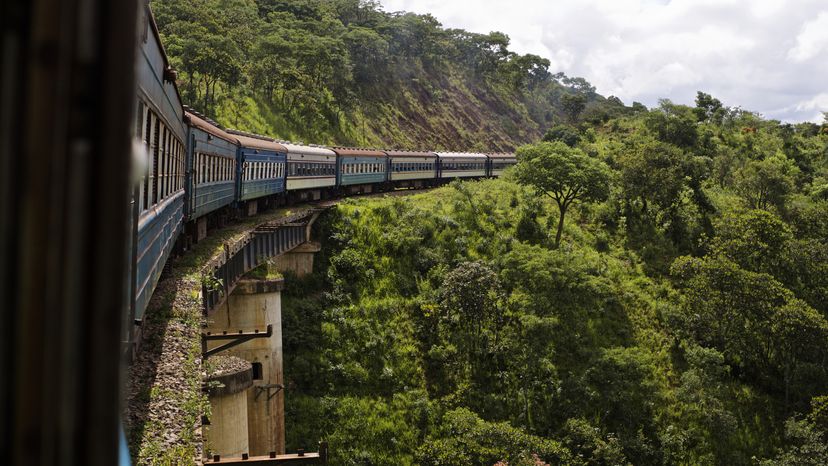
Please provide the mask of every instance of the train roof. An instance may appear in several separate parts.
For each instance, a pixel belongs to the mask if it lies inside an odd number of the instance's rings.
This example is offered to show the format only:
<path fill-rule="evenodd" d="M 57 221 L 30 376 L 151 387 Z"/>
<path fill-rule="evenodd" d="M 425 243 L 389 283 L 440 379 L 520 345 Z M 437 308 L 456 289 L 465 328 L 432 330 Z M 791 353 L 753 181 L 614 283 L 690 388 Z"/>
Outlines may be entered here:
<path fill-rule="evenodd" d="M 497 159 L 513 159 L 517 156 L 513 153 L 490 153 L 486 155 L 490 158 Z"/>
<path fill-rule="evenodd" d="M 266 150 L 283 153 L 287 152 L 287 148 L 273 139 L 265 136 L 228 129 L 227 132 L 236 138 L 243 147 Z"/>
<path fill-rule="evenodd" d="M 442 158 L 460 158 L 477 159 L 481 158 L 485 159 L 487 158 L 486 154 L 481 153 L 461 152 L 437 152 L 437 155 Z"/>
<path fill-rule="evenodd" d="M 341 156 L 350 156 L 373 157 L 385 157 L 386 153 L 385 152 L 373 149 L 354 148 L 348 147 L 333 147 L 332 150 Z"/>
<path fill-rule="evenodd" d="M 436 152 L 424 151 L 416 151 L 394 150 L 387 150 L 383 152 L 385 152 L 388 156 L 393 157 L 427 157 L 436 158 L 437 156 Z"/>
<path fill-rule="evenodd" d="M 161 74 L 161 80 L 162 88 L 165 83 L 169 83 L 174 90 L 177 100 L 179 115 L 184 112 L 183 100 L 177 84 L 177 73 L 172 67 L 160 36 L 160 33 L 151 6 L 147 3 L 141 13 L 146 16 L 148 29 L 150 29 L 160 50 L 160 54 L 163 60 L 164 69 L 160 70 Z M 167 122 L 169 125 L 173 122 Z M 140 32 L 145 32 L 145 29 Z"/>
<path fill-rule="evenodd" d="M 288 154 L 318 155 L 331 156 L 336 154 L 335 152 L 327 148 L 319 146 L 312 146 L 281 141 L 277 141 L 283 146 L 284 146 Z"/>
<path fill-rule="evenodd" d="M 214 136 L 218 137 L 234 144 L 238 144 L 238 140 L 235 136 L 228 133 L 226 131 L 215 124 L 208 121 L 203 117 L 197 115 L 190 110 L 185 112 L 185 119 L 189 125 L 200 129 Z"/>

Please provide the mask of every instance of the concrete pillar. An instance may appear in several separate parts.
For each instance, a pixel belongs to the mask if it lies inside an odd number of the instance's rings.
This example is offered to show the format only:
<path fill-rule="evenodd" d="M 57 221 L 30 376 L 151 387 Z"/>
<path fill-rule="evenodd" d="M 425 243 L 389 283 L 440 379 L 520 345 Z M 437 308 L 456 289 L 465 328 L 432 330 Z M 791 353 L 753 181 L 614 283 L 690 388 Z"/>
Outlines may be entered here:
<path fill-rule="evenodd" d="M 311 274 L 313 270 L 313 263 L 314 255 L 321 250 L 321 244 L 309 241 L 298 246 L 289 252 L 277 257 L 274 261 L 276 269 L 281 272 L 289 271 L 300 277 Z"/>
<path fill-rule="evenodd" d="M 271 324 L 274 330 L 271 336 L 252 339 L 219 354 L 230 354 L 246 360 L 253 364 L 253 380 L 247 399 L 248 438 L 251 456 L 263 456 L 273 452 L 281 455 L 285 451 L 284 428 L 284 385 L 281 328 L 281 291 L 283 287 L 283 279 L 270 280 L 243 280 L 238 283 L 234 292 L 229 298 L 229 306 L 221 306 L 209 318 L 208 331 L 216 333 L 224 331 L 235 334 L 240 330 L 245 332 L 264 331 Z M 209 341 L 208 349 L 219 346 L 227 341 Z"/>
<path fill-rule="evenodd" d="M 196 229 L 197 234 L 196 235 L 196 242 L 203 240 L 207 235 L 207 217 L 203 216 L 197 220 Z"/>
<path fill-rule="evenodd" d="M 247 215 L 248 217 L 256 215 L 258 210 L 258 201 L 256 200 L 252 200 L 247 202 L 246 206 L 247 210 Z"/>
<path fill-rule="evenodd" d="M 211 372 L 215 374 L 207 377 L 208 397 L 211 407 L 210 425 L 206 428 L 207 451 L 210 455 L 217 454 L 223 457 L 240 457 L 249 451 L 248 420 L 247 410 L 248 400 L 248 392 L 252 385 L 252 368 L 250 363 L 239 358 L 222 356 L 218 356 L 210 360 L 216 365 Z"/>

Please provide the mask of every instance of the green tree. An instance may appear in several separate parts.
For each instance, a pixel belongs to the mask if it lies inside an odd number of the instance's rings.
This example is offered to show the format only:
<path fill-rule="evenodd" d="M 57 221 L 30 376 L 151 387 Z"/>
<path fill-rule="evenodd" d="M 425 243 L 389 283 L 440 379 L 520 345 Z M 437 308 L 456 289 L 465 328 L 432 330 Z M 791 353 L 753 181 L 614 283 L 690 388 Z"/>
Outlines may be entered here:
<path fill-rule="evenodd" d="M 559 217 L 554 247 L 559 247 L 567 209 L 576 201 L 588 202 L 604 200 L 608 197 L 612 175 L 609 168 L 604 162 L 584 154 L 581 150 L 572 148 L 561 142 L 543 142 L 533 145 L 522 146 L 517 151 L 518 163 L 515 174 L 519 182 L 533 187 L 554 200 L 559 208 Z"/>
<path fill-rule="evenodd" d="M 561 105 L 564 112 L 567 116 L 570 122 L 571 123 L 575 123 L 580 115 L 586 107 L 587 101 L 587 97 L 580 93 L 566 93 L 561 98 Z"/>
<path fill-rule="evenodd" d="M 659 140 L 684 148 L 691 148 L 695 146 L 698 139 L 697 118 L 693 109 L 689 107 L 675 104 L 667 99 L 662 99 L 658 108 L 649 112 L 645 119 L 645 123 L 649 130 L 654 133 Z"/>
<path fill-rule="evenodd" d="M 542 141 L 551 142 L 560 141 L 571 147 L 576 147 L 581 140 L 581 133 L 575 128 L 568 125 L 556 125 L 549 129 L 545 134 Z"/>
<path fill-rule="evenodd" d="M 724 355 L 728 364 L 739 367 L 750 382 L 770 390 L 781 390 L 786 407 L 799 408 L 822 389 L 819 385 L 828 382 L 828 367 L 824 362 L 828 356 L 828 349 L 824 344 L 828 339 L 828 323 L 824 317 L 795 296 L 770 275 L 743 270 L 738 265 L 723 257 L 694 258 L 682 257 L 674 262 L 672 272 L 686 296 L 680 329 L 691 340 L 703 346 L 714 347 Z"/>
<path fill-rule="evenodd" d="M 773 206 L 779 209 L 784 207 L 786 197 L 793 191 L 795 178 L 799 171 L 793 162 L 780 154 L 761 160 L 748 162 L 746 166 L 738 173 L 736 186 L 738 191 L 752 208 L 761 209 L 767 209 Z"/>
<path fill-rule="evenodd" d="M 695 101 L 696 105 L 695 111 L 699 121 L 706 121 L 720 124 L 724 117 L 726 110 L 720 100 L 704 92 L 698 91 Z"/>

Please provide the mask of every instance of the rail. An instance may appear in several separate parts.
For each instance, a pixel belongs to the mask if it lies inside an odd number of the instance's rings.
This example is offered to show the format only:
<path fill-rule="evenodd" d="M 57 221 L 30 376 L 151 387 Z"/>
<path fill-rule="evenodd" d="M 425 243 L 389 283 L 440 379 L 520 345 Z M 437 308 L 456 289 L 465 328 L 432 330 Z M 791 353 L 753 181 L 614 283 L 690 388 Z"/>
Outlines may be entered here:
<path fill-rule="evenodd" d="M 236 241 L 225 243 L 223 252 L 208 262 L 202 270 L 203 281 L 202 285 L 203 309 L 205 315 L 222 305 L 235 288 L 238 282 L 245 274 L 266 262 L 269 259 L 288 252 L 309 240 L 309 227 L 321 212 L 331 207 L 333 203 L 318 204 L 291 215 L 259 225 L 253 230 Z"/>

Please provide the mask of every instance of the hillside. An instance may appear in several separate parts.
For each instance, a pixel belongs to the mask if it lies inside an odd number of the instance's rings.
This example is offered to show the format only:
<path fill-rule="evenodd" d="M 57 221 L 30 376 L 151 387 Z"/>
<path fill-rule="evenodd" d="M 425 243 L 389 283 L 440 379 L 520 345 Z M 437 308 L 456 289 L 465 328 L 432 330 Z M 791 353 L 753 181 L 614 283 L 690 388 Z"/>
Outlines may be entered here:
<path fill-rule="evenodd" d="M 383 12 L 376 3 L 352 0 L 153 0 L 152 5 L 166 49 L 179 75 L 179 86 L 185 102 L 227 126 L 280 138 L 311 143 L 455 150 L 512 150 L 519 145 L 538 140 L 551 125 L 569 121 L 582 114 L 592 119 L 605 119 L 611 114 L 627 110 L 619 100 L 602 98 L 586 80 L 553 73 L 546 58 L 515 54 L 508 49 L 509 38 L 501 33 L 480 34 L 444 28 L 430 15 Z"/>
<path fill-rule="evenodd" d="M 663 102 L 659 108 L 579 128 L 555 127 L 545 142 L 518 149 L 519 164 L 502 179 L 459 182 L 420 195 L 346 200 L 317 223 L 316 236 L 324 243 L 312 278 L 287 277 L 283 308 L 288 448 L 308 447 L 308 439 L 327 439 L 333 464 L 350 465 L 652 465 L 697 464 L 823 465 L 828 461 L 828 165 L 828 124 L 785 125 L 725 105 L 701 92 L 695 108 Z M 554 238 L 560 210 L 553 200 L 527 185 L 544 168 L 535 157 L 585 159 L 602 166 L 607 178 L 600 196 L 574 204 L 567 212 L 560 246 Z"/>

